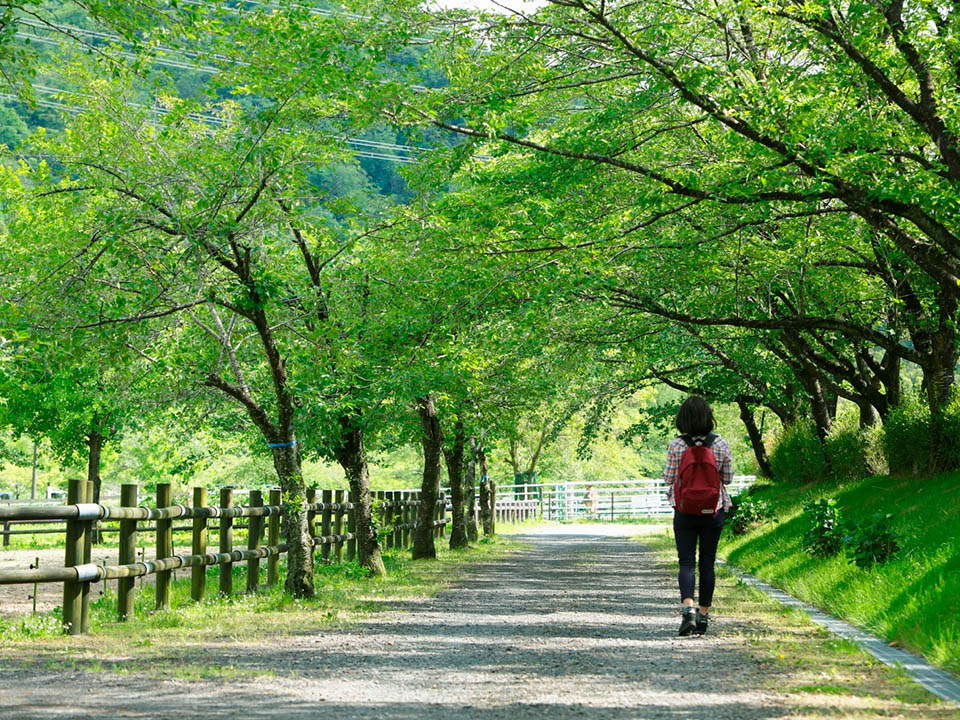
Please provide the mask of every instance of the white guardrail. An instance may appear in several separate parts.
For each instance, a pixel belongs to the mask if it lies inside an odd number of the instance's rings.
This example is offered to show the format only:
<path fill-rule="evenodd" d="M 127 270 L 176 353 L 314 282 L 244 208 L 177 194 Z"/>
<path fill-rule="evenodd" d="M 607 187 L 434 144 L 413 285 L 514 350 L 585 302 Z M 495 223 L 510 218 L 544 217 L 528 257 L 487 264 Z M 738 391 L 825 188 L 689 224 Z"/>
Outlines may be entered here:
<path fill-rule="evenodd" d="M 513 500 L 538 502 L 543 520 L 565 520 L 593 518 L 607 520 L 633 517 L 668 516 L 674 513 L 666 497 L 666 485 L 661 479 L 645 479 L 634 481 L 613 481 L 502 485 L 497 488 L 497 502 Z M 756 476 L 739 475 L 726 487 L 733 498 L 756 481 Z"/>

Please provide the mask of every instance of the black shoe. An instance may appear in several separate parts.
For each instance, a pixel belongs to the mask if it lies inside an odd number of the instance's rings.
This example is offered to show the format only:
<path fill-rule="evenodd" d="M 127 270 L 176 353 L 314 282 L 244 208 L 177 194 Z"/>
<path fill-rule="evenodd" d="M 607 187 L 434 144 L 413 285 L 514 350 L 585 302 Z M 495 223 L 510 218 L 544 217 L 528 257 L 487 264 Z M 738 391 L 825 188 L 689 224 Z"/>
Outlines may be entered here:
<path fill-rule="evenodd" d="M 684 608 L 682 614 L 682 620 L 678 635 L 681 636 L 688 636 L 692 634 L 696 628 L 697 623 L 694 608 Z"/>
<path fill-rule="evenodd" d="M 708 625 L 708 615 L 701 614 L 697 609 L 695 618 L 696 628 L 696 634 L 700 635 L 704 635 L 706 633 Z"/>

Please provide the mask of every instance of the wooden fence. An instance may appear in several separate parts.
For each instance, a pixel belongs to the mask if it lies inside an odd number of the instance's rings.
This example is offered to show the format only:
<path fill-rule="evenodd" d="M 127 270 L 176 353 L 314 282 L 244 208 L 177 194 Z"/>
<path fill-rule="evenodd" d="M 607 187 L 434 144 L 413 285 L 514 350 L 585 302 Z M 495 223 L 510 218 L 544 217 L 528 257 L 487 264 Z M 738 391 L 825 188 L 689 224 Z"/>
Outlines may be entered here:
<path fill-rule="evenodd" d="M 119 508 L 92 503 L 92 482 L 71 479 L 66 506 L 35 505 L 0 507 L 0 522 L 65 522 L 65 567 L 0 570 L 0 584 L 63 583 L 63 623 L 66 633 L 77 634 L 89 632 L 89 583 L 112 579 L 118 580 L 117 611 L 120 622 L 131 619 L 134 613 L 134 579 L 155 574 L 156 609 L 169 609 L 172 572 L 179 568 L 191 568 L 191 598 L 199 602 L 206 594 L 206 567 L 221 565 L 218 591 L 223 595 L 233 594 L 233 563 L 247 562 L 246 592 L 255 592 L 260 585 L 260 560 L 266 560 L 266 585 L 275 585 L 279 579 L 279 556 L 287 551 L 287 544 L 280 542 L 282 509 L 280 489 L 269 490 L 268 505 L 264 505 L 261 491 L 251 490 L 248 505 L 234 505 L 234 489 L 220 489 L 218 506 L 208 506 L 208 489 L 194 487 L 192 507 L 173 503 L 170 484 L 157 484 L 157 508 L 137 506 L 137 485 L 123 484 Z M 312 553 L 319 547 L 323 562 L 356 558 L 356 499 L 339 490 L 308 491 L 308 529 L 313 540 Z M 388 548 L 410 547 L 419 501 L 419 491 L 387 491 L 371 493 L 382 543 Z M 119 521 L 118 565 L 98 565 L 90 562 L 94 522 Z M 151 521 L 156 535 L 156 560 L 136 562 L 138 525 Z M 186 529 L 192 533 L 191 554 L 174 554 L 173 531 Z M 236 518 L 247 518 L 247 546 L 243 549 L 234 548 L 233 533 Z M 445 499 L 442 494 L 434 509 L 433 523 L 438 538 L 445 535 Z M 211 520 L 218 520 L 218 552 L 208 552 L 207 536 Z M 190 526 L 174 528 L 175 519 L 191 519 Z"/>

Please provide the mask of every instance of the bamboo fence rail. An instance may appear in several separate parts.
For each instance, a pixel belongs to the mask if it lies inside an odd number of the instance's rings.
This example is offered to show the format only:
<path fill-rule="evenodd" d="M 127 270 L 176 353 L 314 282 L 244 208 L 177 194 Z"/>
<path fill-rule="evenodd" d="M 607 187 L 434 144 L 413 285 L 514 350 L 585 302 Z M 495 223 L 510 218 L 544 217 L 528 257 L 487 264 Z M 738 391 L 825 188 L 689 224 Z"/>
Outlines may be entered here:
<path fill-rule="evenodd" d="M 267 585 L 275 585 L 279 579 L 279 556 L 287 551 L 287 544 L 280 541 L 281 518 L 284 512 L 279 488 L 270 490 L 268 505 L 264 505 L 261 491 L 251 491 L 248 505 L 234 505 L 233 488 L 221 489 L 218 506 L 207 506 L 207 488 L 193 488 L 193 506 L 173 504 L 170 484 L 157 484 L 158 507 L 137 506 L 137 485 L 122 485 L 120 507 L 92 503 L 92 483 L 82 480 L 69 481 L 68 504 L 61 506 L 0 506 L 0 522 L 10 534 L 8 523 L 65 522 L 65 567 L 0 570 L 0 585 L 48 583 L 64 583 L 63 624 L 67 634 L 88 633 L 89 621 L 89 583 L 113 579 L 118 580 L 117 615 L 120 622 L 134 618 L 135 578 L 156 574 L 156 609 L 169 609 L 173 570 L 191 567 L 191 598 L 199 602 L 206 595 L 206 567 L 220 565 L 219 594 L 233 594 L 233 563 L 247 562 L 246 592 L 253 593 L 260 587 L 260 560 L 267 560 Z M 315 490 L 308 493 L 308 526 L 312 540 L 312 551 L 319 546 L 322 562 L 338 562 L 356 559 L 357 499 L 341 490 L 324 490 L 318 503 Z M 421 504 L 416 491 L 371 492 L 381 540 L 387 547 L 405 548 L 411 545 L 415 516 L 411 509 Z M 91 562 L 91 540 L 93 523 L 108 520 L 120 520 L 118 565 L 99 565 Z M 138 523 L 152 522 L 156 540 L 156 560 L 136 562 Z M 175 554 L 172 536 L 176 529 L 192 530 L 191 554 Z M 442 495 L 434 508 L 433 522 L 437 538 L 445 536 L 446 500 Z M 234 519 L 247 518 L 247 548 L 234 548 Z M 207 531 L 218 531 L 218 552 L 207 552 Z M 189 528 L 173 528 L 175 519 L 192 519 Z M 320 517 L 320 535 L 316 534 L 316 518 Z M 261 545 L 266 533 L 267 545 Z M 219 525 L 207 524 L 216 519 Z"/>

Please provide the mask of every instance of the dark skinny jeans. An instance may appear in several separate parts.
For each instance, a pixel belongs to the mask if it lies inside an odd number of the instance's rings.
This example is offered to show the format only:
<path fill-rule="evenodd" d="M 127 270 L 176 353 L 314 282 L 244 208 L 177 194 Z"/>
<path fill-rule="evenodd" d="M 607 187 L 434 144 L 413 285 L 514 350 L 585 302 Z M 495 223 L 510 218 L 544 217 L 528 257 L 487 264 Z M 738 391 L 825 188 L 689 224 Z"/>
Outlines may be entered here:
<path fill-rule="evenodd" d="M 694 597 L 696 558 L 698 540 L 700 551 L 700 589 L 699 606 L 711 607 L 715 584 L 715 571 L 714 566 L 717 548 L 725 517 L 724 510 L 720 509 L 715 515 L 693 515 L 674 512 L 674 531 L 679 563 L 679 571 L 678 575 L 681 600 Z"/>

